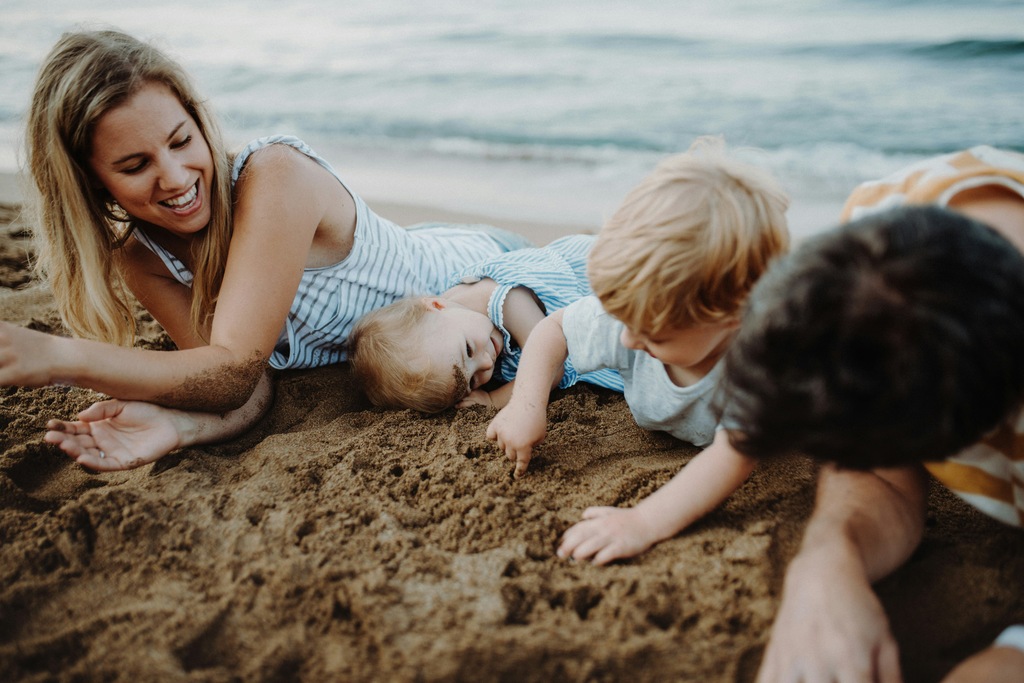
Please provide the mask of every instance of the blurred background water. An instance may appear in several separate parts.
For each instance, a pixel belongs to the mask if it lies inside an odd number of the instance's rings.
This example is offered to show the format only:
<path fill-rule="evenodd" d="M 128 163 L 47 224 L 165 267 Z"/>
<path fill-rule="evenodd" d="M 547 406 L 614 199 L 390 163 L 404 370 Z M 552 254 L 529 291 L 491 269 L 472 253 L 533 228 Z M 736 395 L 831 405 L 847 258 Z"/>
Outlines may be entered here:
<path fill-rule="evenodd" d="M 312 143 L 364 196 L 481 212 L 506 217 L 597 226 L 635 182 L 664 155 L 685 149 L 698 134 L 718 134 L 779 174 L 797 202 L 833 207 L 857 182 L 882 175 L 920 157 L 982 143 L 1024 150 L 1024 3 L 1019 0 L 523 0 L 434 0 L 428 4 L 401 0 L 180 0 L 174 3 L 150 0 L 2 0 L 0 7 L 0 171 L 17 168 L 22 121 L 38 65 L 61 32 L 78 27 L 114 26 L 155 41 L 186 64 L 225 121 L 232 142 L 271 132 L 292 132 Z"/>

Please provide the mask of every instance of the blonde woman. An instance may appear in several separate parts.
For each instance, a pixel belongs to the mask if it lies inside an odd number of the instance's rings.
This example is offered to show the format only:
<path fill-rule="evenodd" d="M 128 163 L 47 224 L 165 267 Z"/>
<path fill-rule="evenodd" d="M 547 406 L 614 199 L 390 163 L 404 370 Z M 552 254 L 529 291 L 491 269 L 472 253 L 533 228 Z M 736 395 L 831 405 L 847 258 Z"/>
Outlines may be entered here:
<path fill-rule="evenodd" d="M 380 217 L 343 183 L 330 165 L 298 139 L 280 136 L 256 140 L 235 156 L 226 151 L 215 120 L 181 66 L 150 45 L 116 31 L 65 33 L 42 64 L 30 106 L 26 139 L 29 172 L 38 195 L 38 268 L 51 287 L 61 315 L 75 337 L 57 337 L 0 322 L 0 385 L 40 386 L 62 384 L 85 387 L 122 399 L 137 399 L 171 407 L 222 413 L 237 410 L 259 416 L 271 396 L 265 368 L 312 368 L 344 360 L 346 335 L 361 314 L 411 294 L 439 294 L 450 271 L 529 243 L 494 227 L 433 225 L 404 229 Z M 178 348 L 170 352 L 131 348 L 135 330 L 131 294 L 160 322 Z"/>

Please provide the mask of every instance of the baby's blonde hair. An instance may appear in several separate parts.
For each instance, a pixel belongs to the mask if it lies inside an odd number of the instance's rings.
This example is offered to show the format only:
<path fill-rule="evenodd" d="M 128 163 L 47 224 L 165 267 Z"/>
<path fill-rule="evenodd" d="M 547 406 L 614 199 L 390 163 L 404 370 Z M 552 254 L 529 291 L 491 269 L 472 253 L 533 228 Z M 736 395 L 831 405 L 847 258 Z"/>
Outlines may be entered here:
<path fill-rule="evenodd" d="M 195 121 L 215 160 L 211 193 L 211 221 L 193 243 L 194 276 L 192 288 L 191 319 L 199 336 L 204 336 L 222 280 L 231 235 L 232 205 L 229 156 L 223 144 L 216 120 L 183 68 L 156 48 L 116 30 L 64 33 L 49 53 L 38 74 L 28 114 L 25 145 L 38 213 L 36 220 L 37 272 L 48 280 L 59 311 L 67 327 L 77 335 L 123 345 L 133 342 L 136 327 L 123 273 L 121 248 L 139 223 L 117 206 L 107 191 L 95 181 L 89 163 L 96 124 L 107 112 L 124 104 L 148 83 L 167 85 Z"/>
<path fill-rule="evenodd" d="M 589 256 L 588 273 L 593 289 L 607 311 L 633 329 L 654 336 L 670 329 L 737 319 L 749 291 L 773 258 L 788 250 L 789 236 L 785 214 L 789 199 L 769 172 L 727 156 L 723 140 L 714 136 L 697 139 L 688 152 L 666 158 L 626 198 L 601 231 Z"/>
<path fill-rule="evenodd" d="M 430 310 L 425 297 L 408 297 L 366 314 L 357 322 L 348 338 L 349 362 L 355 377 L 372 403 L 386 408 L 408 408 L 427 413 L 436 413 L 451 407 L 466 395 L 468 387 L 467 381 L 461 369 L 453 366 L 450 373 L 441 372 L 424 359 L 421 350 L 425 341 L 421 329 Z"/>

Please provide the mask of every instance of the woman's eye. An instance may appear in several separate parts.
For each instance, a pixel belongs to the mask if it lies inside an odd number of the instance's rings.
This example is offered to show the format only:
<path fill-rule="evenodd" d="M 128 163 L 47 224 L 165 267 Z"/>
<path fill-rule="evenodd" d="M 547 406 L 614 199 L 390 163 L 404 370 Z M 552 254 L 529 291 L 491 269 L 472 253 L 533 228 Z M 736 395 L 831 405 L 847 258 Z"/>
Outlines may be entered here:
<path fill-rule="evenodd" d="M 184 147 L 188 145 L 192 140 L 192 136 L 189 135 L 179 141 L 172 143 L 172 148 L 179 149 Z"/>
<path fill-rule="evenodd" d="M 121 172 L 128 175 L 132 175 L 141 172 L 145 167 L 145 161 L 141 161 L 135 165 L 121 169 Z"/>

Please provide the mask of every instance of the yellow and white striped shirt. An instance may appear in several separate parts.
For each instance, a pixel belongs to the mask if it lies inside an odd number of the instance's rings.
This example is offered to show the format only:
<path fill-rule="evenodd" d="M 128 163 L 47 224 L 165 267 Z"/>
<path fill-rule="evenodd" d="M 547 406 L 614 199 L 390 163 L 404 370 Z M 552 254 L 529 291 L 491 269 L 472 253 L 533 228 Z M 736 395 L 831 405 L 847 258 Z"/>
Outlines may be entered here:
<path fill-rule="evenodd" d="M 987 146 L 978 146 L 968 150 L 927 159 L 883 179 L 862 184 L 848 197 L 841 218 L 847 221 L 906 204 L 936 204 L 945 206 L 953 196 L 964 190 L 991 185 L 1000 185 L 1024 197 L 1024 155 Z M 1024 526 L 1024 405 L 1007 418 L 1001 426 L 978 443 L 943 461 L 924 463 L 934 477 L 966 501 L 983 512 L 1009 525 Z"/>

